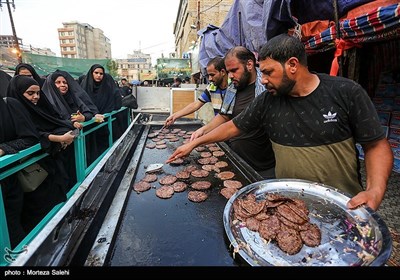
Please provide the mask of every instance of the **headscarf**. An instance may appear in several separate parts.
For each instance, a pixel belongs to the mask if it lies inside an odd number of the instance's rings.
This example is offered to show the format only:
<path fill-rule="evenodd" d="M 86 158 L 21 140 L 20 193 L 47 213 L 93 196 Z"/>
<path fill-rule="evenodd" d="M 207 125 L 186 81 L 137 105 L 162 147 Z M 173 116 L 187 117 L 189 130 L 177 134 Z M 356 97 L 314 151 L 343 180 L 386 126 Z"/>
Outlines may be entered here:
<path fill-rule="evenodd" d="M 88 95 L 73 78 L 69 73 L 60 70 L 56 70 L 55 72 L 48 76 L 42 88 L 43 93 L 44 93 L 49 101 L 64 119 L 70 119 L 72 113 L 75 113 L 79 110 L 85 117 L 86 121 L 91 119 L 94 115 L 85 103 L 81 100 L 79 96 Z M 66 94 L 61 94 L 59 90 L 55 84 L 56 79 L 61 76 L 66 79 L 68 86 L 68 90 Z M 97 113 L 97 107 L 95 111 Z M 93 107 L 95 105 L 92 103 Z"/>
<path fill-rule="evenodd" d="M 9 82 L 10 81 L 12 77 L 4 71 L 0 70 L 0 98 L 6 96 L 7 89 Z"/>
<path fill-rule="evenodd" d="M 109 74 L 105 73 L 105 70 L 103 66 L 99 64 L 94 64 L 89 70 L 85 77 L 81 82 L 81 86 L 88 94 L 91 99 L 98 109 L 101 114 L 112 112 L 115 108 L 115 104 L 114 95 L 117 90 L 114 80 Z M 103 79 L 99 82 L 94 81 L 93 76 L 93 72 L 98 68 L 103 69 L 104 74 Z"/>
<path fill-rule="evenodd" d="M 32 65 L 25 63 L 19 63 L 16 67 L 16 69 L 14 75 L 14 76 L 19 75 L 19 72 L 21 68 L 25 68 L 29 70 L 31 72 L 32 76 L 32 78 L 36 80 L 41 88 L 43 86 L 44 80 L 44 79 L 39 76 L 36 71 L 33 67 Z"/>
<path fill-rule="evenodd" d="M 21 102 L 31 115 L 33 120 L 37 127 L 40 132 L 56 134 L 61 135 L 71 130 L 75 129 L 71 121 L 62 119 L 62 118 L 56 111 L 46 97 L 47 96 L 41 93 L 39 101 L 36 105 L 31 102 L 23 96 L 24 92 L 32 85 L 38 85 L 37 81 L 30 77 L 26 76 L 17 75 L 10 80 L 10 84 L 7 91 L 7 96 L 15 98 Z"/>

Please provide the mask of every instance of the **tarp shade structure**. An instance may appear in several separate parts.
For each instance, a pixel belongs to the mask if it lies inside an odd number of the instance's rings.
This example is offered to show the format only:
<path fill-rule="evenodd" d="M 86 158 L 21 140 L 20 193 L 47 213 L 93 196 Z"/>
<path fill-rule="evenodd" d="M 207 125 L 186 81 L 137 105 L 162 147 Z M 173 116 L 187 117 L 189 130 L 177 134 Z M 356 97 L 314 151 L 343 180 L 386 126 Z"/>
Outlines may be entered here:
<path fill-rule="evenodd" d="M 210 59 L 218 56 L 222 58 L 230 48 L 234 46 L 230 39 L 225 36 L 218 27 L 209 24 L 206 28 L 199 31 L 197 35 L 202 36 L 200 45 L 199 58 L 200 67 L 201 67 L 203 71 Z"/>
<path fill-rule="evenodd" d="M 236 0 L 233 4 L 224 21 L 220 28 L 213 25 L 209 25 L 205 28 L 199 31 L 198 34 L 201 38 L 199 57 L 200 66 L 204 70 L 209 60 L 217 56 L 223 57 L 230 48 L 241 45 L 256 53 L 265 41 L 265 29 L 263 25 L 263 11 L 264 0 Z"/>
<path fill-rule="evenodd" d="M 220 28 L 211 24 L 197 33 L 201 38 L 199 54 L 199 60 L 202 71 L 205 71 L 207 62 L 215 56 L 224 56 L 229 49 L 235 46 L 241 45 L 256 53 L 267 40 L 279 34 L 287 32 L 298 24 L 319 20 L 326 20 L 333 21 L 335 17 L 333 0 L 236 0 L 232 6 Z M 399 36 L 399 17 L 398 4 L 382 7 L 370 12 L 369 15 L 340 21 L 341 38 L 351 40 L 355 43 L 385 39 L 389 36 Z M 311 38 L 305 45 L 309 53 L 325 51 L 336 47 L 335 42 L 337 37 L 335 25 Z M 337 0 L 339 18 L 346 15 L 351 9 L 375 1 L 371 0 Z"/>
<path fill-rule="evenodd" d="M 290 3 L 290 6 L 285 6 L 290 8 L 294 17 L 296 17 L 298 23 L 302 24 L 310 22 L 317 20 L 326 20 L 335 21 L 335 12 L 333 2 L 337 1 L 338 11 L 338 18 L 341 18 L 346 15 L 347 12 L 356 7 L 376 0 L 292 0 L 286 0 L 284 1 L 271 1 L 274 2 L 283 2 Z"/>
<path fill-rule="evenodd" d="M 23 62 L 30 64 L 34 67 L 38 74 L 42 76 L 45 76 L 57 70 L 62 70 L 68 72 L 72 77 L 77 78 L 82 75 L 87 73 L 91 66 L 95 64 L 99 64 L 103 66 L 108 74 L 108 67 L 109 59 L 80 59 L 68 58 L 56 57 L 41 55 L 27 53 L 23 53 L 22 56 Z"/>
<path fill-rule="evenodd" d="M 343 20 L 339 22 L 340 34 L 340 39 L 356 44 L 364 42 L 370 42 L 393 38 L 400 38 L 400 4 L 394 4 L 388 6 L 375 8 L 366 14 L 355 18 Z M 338 38 L 335 25 L 308 40 L 305 44 L 308 53 L 313 53 L 323 51 L 337 47 L 338 42 L 335 42 Z"/>

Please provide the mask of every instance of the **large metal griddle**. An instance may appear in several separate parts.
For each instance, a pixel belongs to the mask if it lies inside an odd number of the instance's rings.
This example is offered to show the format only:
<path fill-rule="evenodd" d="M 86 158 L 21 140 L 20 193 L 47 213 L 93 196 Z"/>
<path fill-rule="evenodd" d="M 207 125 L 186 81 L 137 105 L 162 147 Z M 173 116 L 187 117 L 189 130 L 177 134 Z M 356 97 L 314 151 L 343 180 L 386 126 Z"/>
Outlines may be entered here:
<path fill-rule="evenodd" d="M 115 239 L 111 253 L 105 264 L 111 266 L 231 266 L 243 264 L 247 264 L 233 258 L 229 243 L 225 233 L 222 218 L 227 199 L 219 193 L 223 183 L 220 179 L 216 178 L 214 171 L 206 178 L 190 178 L 188 183 L 206 179 L 212 183 L 211 189 L 206 191 L 209 196 L 207 200 L 201 203 L 195 203 L 188 200 L 187 196 L 189 189 L 181 193 L 176 193 L 169 199 L 158 198 L 155 194 L 156 189 L 162 186 L 157 182 L 151 183 L 154 188 L 139 194 L 132 189 L 127 200 L 125 209 Z M 161 150 L 144 148 L 152 140 L 147 138 L 145 143 L 139 143 L 142 148 L 134 153 L 142 153 L 136 169 L 135 178 L 131 185 L 141 180 L 145 175 L 147 166 L 154 163 L 164 163 L 177 147 L 182 144 L 183 138 L 176 142 L 170 142 L 166 140 L 167 148 Z M 259 175 L 232 152 L 227 145 L 220 143 L 219 145 L 227 154 L 219 159 L 228 162 L 229 166 L 221 171 L 233 171 L 236 175 L 233 179 L 241 181 L 244 186 L 260 179 Z M 185 164 L 180 166 L 165 164 L 162 168 L 162 173 L 158 173 L 158 179 L 169 174 L 173 175 L 188 165 L 195 165 L 201 168 L 197 161 L 200 157 L 199 152 L 193 151 L 189 157 L 185 159 Z M 200 127 L 201 123 L 188 120 L 180 122 L 170 127 L 170 129 L 179 128 L 186 131 L 194 131 Z M 144 131 L 145 135 L 161 129 L 165 117 L 159 121 L 153 118 L 148 122 L 147 127 Z M 244 164 L 248 169 L 243 169 Z"/>

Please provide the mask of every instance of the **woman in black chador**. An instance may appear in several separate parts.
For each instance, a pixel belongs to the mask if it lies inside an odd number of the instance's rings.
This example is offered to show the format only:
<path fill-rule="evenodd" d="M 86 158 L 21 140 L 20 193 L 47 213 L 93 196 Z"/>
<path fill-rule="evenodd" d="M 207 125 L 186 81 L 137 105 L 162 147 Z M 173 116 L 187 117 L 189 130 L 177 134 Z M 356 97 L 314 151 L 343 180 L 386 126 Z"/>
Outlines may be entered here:
<path fill-rule="evenodd" d="M 36 71 L 33 67 L 32 65 L 25 63 L 19 63 L 16 67 L 16 69 L 14 75 L 14 76 L 19 75 L 24 75 L 29 76 L 36 80 L 39 84 L 40 87 L 42 87 L 45 80 L 45 79 L 39 76 Z"/>
<path fill-rule="evenodd" d="M 121 107 L 121 103 L 116 105 L 116 92 L 118 92 L 113 78 L 109 74 L 105 73 L 104 67 L 98 64 L 94 64 L 90 69 L 81 83 L 81 87 L 86 91 L 91 99 L 98 109 L 100 114 L 109 113 Z M 95 159 L 101 155 L 104 151 L 110 147 L 109 140 L 109 132 L 106 125 L 98 130 L 91 136 L 93 140 L 90 145 L 91 150 L 87 154 L 88 164 L 92 163 Z"/>
<path fill-rule="evenodd" d="M 32 77 L 17 75 L 11 79 L 7 92 L 8 97 L 13 97 L 19 100 L 30 114 L 33 121 L 39 133 L 41 146 L 44 151 L 51 154 L 38 162 L 49 174 L 45 181 L 33 192 L 25 193 L 24 200 L 23 223 L 26 230 L 31 230 L 55 205 L 66 200 L 66 194 L 70 185 L 71 178 L 68 173 L 64 165 L 65 157 L 72 157 L 74 136 L 72 132 L 75 128 L 70 120 L 64 120 L 60 116 L 49 102 L 45 95 L 41 93 L 39 85 Z"/>
<path fill-rule="evenodd" d="M 92 119 L 97 111 L 97 109 L 93 103 L 89 104 L 94 107 L 95 112 L 92 112 L 88 106 L 81 100 L 80 96 L 84 97 L 86 94 L 86 99 L 90 99 L 87 94 L 73 78 L 71 75 L 64 71 L 57 70 L 48 76 L 42 88 L 43 93 L 63 119 L 71 121 L 76 128 L 81 129 L 83 128 L 82 122 L 88 121 Z M 77 181 L 76 177 L 75 158 L 73 150 L 71 153 L 72 157 L 64 157 L 68 161 L 63 163 L 66 167 L 71 178 L 70 183 L 70 189 Z"/>
<path fill-rule="evenodd" d="M 71 75 L 64 71 L 58 70 L 49 75 L 44 83 L 42 90 L 51 104 L 53 105 L 63 118 L 75 122 L 83 122 L 91 120 L 96 112 L 92 112 L 80 97 L 81 96 L 86 93 L 74 79 Z"/>
<path fill-rule="evenodd" d="M 38 133 L 29 115 L 24 107 L 18 100 L 8 97 L 4 99 L 0 96 L 0 157 L 5 155 L 18 153 L 20 151 L 39 143 L 39 138 Z M 14 174 L 0 181 L 8 228 L 11 245 L 12 249 L 25 237 L 26 233 L 23 228 L 21 222 L 21 217 L 23 206 L 23 191 Z"/>

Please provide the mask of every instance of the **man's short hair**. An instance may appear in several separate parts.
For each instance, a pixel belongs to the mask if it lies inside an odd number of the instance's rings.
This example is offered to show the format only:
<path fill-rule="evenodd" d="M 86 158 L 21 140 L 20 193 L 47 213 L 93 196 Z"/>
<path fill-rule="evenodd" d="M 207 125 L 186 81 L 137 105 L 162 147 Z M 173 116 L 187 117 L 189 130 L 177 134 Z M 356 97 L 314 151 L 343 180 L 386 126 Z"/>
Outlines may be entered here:
<path fill-rule="evenodd" d="M 264 60 L 270 58 L 282 64 L 284 63 L 292 57 L 296 57 L 302 65 L 307 66 L 307 57 L 304 44 L 297 38 L 284 33 L 274 37 L 267 41 L 261 48 L 259 55 L 259 61 Z"/>
<path fill-rule="evenodd" d="M 237 46 L 232 48 L 226 53 L 225 57 L 226 59 L 229 55 L 230 56 L 236 57 L 244 66 L 248 61 L 248 60 L 252 60 L 255 66 L 256 64 L 256 59 L 254 53 L 253 53 L 249 50 L 246 48 L 242 46 Z"/>
<path fill-rule="evenodd" d="M 214 58 L 210 60 L 207 64 L 207 67 L 211 65 L 215 66 L 214 67 L 217 71 L 221 71 L 222 69 L 226 70 L 225 64 L 224 62 L 224 58 L 222 57 L 214 57 Z"/>

